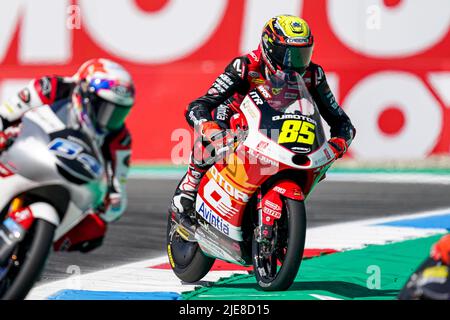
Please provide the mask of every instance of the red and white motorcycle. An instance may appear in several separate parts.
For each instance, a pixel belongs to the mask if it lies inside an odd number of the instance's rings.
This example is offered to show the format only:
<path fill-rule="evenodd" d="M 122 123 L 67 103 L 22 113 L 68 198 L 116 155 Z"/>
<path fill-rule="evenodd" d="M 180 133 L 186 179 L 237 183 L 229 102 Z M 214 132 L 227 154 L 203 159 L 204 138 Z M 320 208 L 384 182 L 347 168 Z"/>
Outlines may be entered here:
<path fill-rule="evenodd" d="M 192 218 L 197 224 L 193 231 L 175 222 L 173 213 L 169 214 L 167 233 L 167 252 L 172 269 L 181 280 L 188 282 L 198 281 L 208 273 L 215 260 L 219 259 L 245 266 L 253 265 L 257 283 L 264 291 L 287 290 L 292 284 L 298 272 L 302 260 L 306 231 L 306 221 L 305 200 L 335 160 L 335 155 L 325 137 L 320 115 L 314 101 L 309 93 L 301 76 L 294 72 L 279 73 L 249 92 L 240 106 L 240 113 L 232 120 L 232 130 L 239 139 L 230 152 L 210 168 L 201 181 Z"/>
<path fill-rule="evenodd" d="M 64 244 L 57 242 L 87 217 L 90 209 L 95 208 L 101 204 L 107 191 L 107 177 L 103 157 L 97 144 L 95 130 L 86 123 L 80 122 L 75 114 L 70 113 L 67 108 L 61 108 L 55 113 L 49 105 L 29 110 L 23 117 L 20 132 L 12 145 L 0 154 L 0 299 L 23 299 L 34 284 L 43 268 L 53 243 L 61 248 Z"/>

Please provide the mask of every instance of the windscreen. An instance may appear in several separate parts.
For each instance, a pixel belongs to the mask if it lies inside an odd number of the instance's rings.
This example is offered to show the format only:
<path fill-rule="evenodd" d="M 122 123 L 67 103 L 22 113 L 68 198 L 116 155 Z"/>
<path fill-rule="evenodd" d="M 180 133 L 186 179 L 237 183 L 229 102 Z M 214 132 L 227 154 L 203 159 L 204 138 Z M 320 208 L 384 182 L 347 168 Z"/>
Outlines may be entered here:
<path fill-rule="evenodd" d="M 263 104 L 258 105 L 262 114 L 260 130 L 270 138 L 285 147 L 295 152 L 307 154 L 317 150 L 325 142 L 325 137 L 321 121 L 321 118 L 316 105 L 304 82 L 303 78 L 294 71 L 289 72 L 278 72 L 267 79 L 264 84 L 259 85 L 255 90 L 264 100 Z"/>

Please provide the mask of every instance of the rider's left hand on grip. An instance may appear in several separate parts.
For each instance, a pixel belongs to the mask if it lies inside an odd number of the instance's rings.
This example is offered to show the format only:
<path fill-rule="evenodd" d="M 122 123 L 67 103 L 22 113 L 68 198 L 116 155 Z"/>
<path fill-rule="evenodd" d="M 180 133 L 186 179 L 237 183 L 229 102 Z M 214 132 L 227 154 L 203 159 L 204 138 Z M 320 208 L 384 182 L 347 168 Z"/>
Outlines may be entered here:
<path fill-rule="evenodd" d="M 337 137 L 334 137 L 329 140 L 328 141 L 328 142 L 334 153 L 336 157 L 336 158 L 340 158 L 344 155 L 347 150 L 348 146 L 346 141 L 345 140 L 345 139 Z"/>

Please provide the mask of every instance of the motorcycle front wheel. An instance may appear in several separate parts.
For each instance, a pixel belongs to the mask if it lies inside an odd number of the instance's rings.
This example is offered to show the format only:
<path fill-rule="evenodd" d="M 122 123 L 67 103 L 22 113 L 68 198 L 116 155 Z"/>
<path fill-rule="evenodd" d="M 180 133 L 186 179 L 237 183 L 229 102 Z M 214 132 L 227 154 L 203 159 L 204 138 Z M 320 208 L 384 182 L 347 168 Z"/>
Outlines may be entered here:
<path fill-rule="evenodd" d="M 215 259 L 207 256 L 203 253 L 197 242 L 188 241 L 184 240 L 176 230 L 176 225 L 171 216 L 171 213 L 169 213 L 167 229 L 167 252 L 170 264 L 176 276 L 181 280 L 190 283 L 196 282 L 200 280 L 208 273 L 215 261 Z"/>
<path fill-rule="evenodd" d="M 19 300 L 24 299 L 33 286 L 35 282 L 39 277 L 45 265 L 52 243 L 56 226 L 42 219 L 36 219 L 23 240 L 17 245 L 8 261 L 3 262 L 0 266 L 0 299 L 5 300 Z"/>
<path fill-rule="evenodd" d="M 261 289 L 265 291 L 280 291 L 287 290 L 293 283 L 301 264 L 304 248 L 306 232 L 306 213 L 304 201 L 296 201 L 285 197 L 284 202 L 285 209 L 281 218 L 275 221 L 273 231 L 273 236 L 270 241 L 258 242 L 255 234 L 252 241 L 252 256 L 255 276 L 258 284 Z"/>

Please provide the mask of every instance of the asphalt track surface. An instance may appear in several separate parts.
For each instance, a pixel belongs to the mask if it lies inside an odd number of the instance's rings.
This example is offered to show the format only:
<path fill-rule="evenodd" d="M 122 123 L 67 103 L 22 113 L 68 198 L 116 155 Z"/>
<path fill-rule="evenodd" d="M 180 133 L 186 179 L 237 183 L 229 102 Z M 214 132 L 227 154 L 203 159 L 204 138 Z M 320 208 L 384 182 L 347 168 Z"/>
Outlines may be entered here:
<path fill-rule="evenodd" d="M 86 254 L 76 252 L 66 253 L 60 253 L 52 252 L 42 277 L 37 285 L 50 281 L 62 279 L 71 275 L 72 266 L 77 266 L 82 274 L 165 255 L 165 234 L 167 218 L 167 209 L 174 190 L 177 184 L 177 180 L 158 180 L 130 179 L 128 188 L 129 203 L 127 212 L 119 221 L 109 226 L 108 233 L 102 247 Z M 450 185 L 414 184 L 359 182 L 321 181 L 307 201 L 307 207 L 308 227 L 372 218 L 377 218 L 441 208 L 450 206 Z"/>

